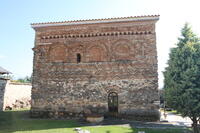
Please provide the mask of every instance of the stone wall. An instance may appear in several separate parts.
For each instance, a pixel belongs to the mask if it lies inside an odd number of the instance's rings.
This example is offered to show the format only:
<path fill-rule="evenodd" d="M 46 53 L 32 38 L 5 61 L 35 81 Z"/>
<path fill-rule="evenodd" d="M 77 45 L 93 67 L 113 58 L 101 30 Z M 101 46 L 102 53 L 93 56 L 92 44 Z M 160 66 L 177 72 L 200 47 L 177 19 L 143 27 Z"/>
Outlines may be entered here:
<path fill-rule="evenodd" d="M 9 82 L 9 85 L 8 83 L 5 90 L 4 101 L 4 110 L 7 107 L 11 107 L 12 109 L 23 108 L 30 108 L 31 94 L 31 88 L 32 88 L 31 84 L 19 83 L 15 83 Z"/>
<path fill-rule="evenodd" d="M 3 109 L 4 103 L 4 101 L 5 87 L 6 87 L 7 81 L 6 79 L 0 78 L 0 111 L 4 110 Z"/>
<path fill-rule="evenodd" d="M 153 104 L 160 99 L 158 95 L 157 60 L 155 26 L 155 21 L 144 20 L 142 21 L 135 21 L 108 23 L 104 23 L 80 25 L 57 26 L 43 27 L 35 28 L 36 32 L 36 37 L 34 51 L 33 82 L 32 94 L 31 111 L 32 117 L 70 117 L 77 118 L 84 117 L 85 114 L 106 114 L 109 112 L 108 107 L 108 94 L 115 91 L 118 95 L 118 116 L 140 120 L 158 120 L 159 118 L 158 106 Z M 77 63 L 77 55 L 81 54 L 81 61 Z"/>
<path fill-rule="evenodd" d="M 7 109 L 9 110 L 21 108 L 30 108 L 31 94 L 31 88 L 32 88 L 31 84 L 15 83 L 13 83 L 8 80 L 3 79 L 1 80 L 0 81 L 0 99 L 1 97 L 0 109 L 1 111 Z"/>

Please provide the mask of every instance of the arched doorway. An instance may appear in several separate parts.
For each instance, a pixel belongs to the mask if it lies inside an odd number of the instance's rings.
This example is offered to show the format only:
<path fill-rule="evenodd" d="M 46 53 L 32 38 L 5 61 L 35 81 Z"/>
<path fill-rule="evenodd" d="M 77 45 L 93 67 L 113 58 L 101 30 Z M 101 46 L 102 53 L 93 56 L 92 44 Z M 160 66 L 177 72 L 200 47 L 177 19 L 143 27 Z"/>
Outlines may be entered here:
<path fill-rule="evenodd" d="M 108 105 L 109 113 L 114 113 L 114 114 L 118 113 L 118 94 L 115 92 L 110 92 L 108 95 Z"/>

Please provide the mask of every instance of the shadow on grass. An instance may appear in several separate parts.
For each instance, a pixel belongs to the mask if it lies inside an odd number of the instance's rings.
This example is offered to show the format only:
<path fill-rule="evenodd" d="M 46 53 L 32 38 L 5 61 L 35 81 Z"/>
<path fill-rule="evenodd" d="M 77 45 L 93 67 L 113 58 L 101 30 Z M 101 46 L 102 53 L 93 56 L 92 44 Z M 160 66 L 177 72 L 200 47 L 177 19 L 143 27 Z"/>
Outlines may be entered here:
<path fill-rule="evenodd" d="M 0 112 L 0 133 L 10 133 L 18 131 L 24 131 L 39 130 L 43 130 L 61 128 L 73 128 L 79 126 L 79 125 L 76 121 L 72 120 L 58 120 L 40 119 L 30 119 L 29 116 L 29 111 L 7 111 L 5 112 Z"/>
<path fill-rule="evenodd" d="M 0 133 L 28 133 L 29 131 L 32 133 L 60 133 L 64 132 L 69 133 L 75 133 L 73 130 L 74 128 L 79 127 L 89 130 L 92 133 L 138 133 L 138 131 L 144 131 L 147 133 L 159 133 L 163 132 L 168 133 L 182 133 L 183 130 L 177 129 L 166 129 L 168 130 L 160 129 L 147 129 L 149 128 L 139 129 L 135 128 L 135 124 L 145 124 L 143 123 L 134 123 L 136 122 L 131 121 L 112 119 L 106 119 L 101 125 L 91 124 L 87 123 L 83 121 L 67 120 L 61 120 L 41 119 L 30 119 L 29 116 L 29 111 L 27 110 L 25 111 L 12 111 L 0 112 Z M 127 126 L 117 126 L 119 125 L 129 125 Z"/>
<path fill-rule="evenodd" d="M 88 129 L 91 129 L 91 132 L 92 130 L 92 127 L 96 126 L 94 127 L 104 128 L 104 132 L 101 133 L 104 133 L 124 133 L 138 133 L 139 131 L 147 133 L 190 133 L 192 132 L 188 129 L 183 127 L 177 126 L 175 126 L 171 124 L 162 124 L 154 122 L 143 122 L 127 120 L 123 120 L 115 118 L 106 118 L 102 123 L 98 124 L 85 123 L 81 123 L 79 124 L 83 127 L 88 127 Z M 120 127 L 122 128 L 117 128 Z M 116 128 L 113 128 L 114 127 Z"/>

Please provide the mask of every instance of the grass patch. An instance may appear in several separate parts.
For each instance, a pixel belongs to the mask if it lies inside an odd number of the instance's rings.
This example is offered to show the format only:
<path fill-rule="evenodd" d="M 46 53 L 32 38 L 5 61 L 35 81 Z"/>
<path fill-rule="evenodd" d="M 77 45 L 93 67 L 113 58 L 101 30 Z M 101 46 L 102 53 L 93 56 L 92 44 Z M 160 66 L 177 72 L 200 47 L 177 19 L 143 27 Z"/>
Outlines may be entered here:
<path fill-rule="evenodd" d="M 182 115 L 175 110 L 172 110 L 170 111 L 166 111 L 166 112 L 175 114 L 180 115 Z"/>
<path fill-rule="evenodd" d="M 172 110 L 170 111 L 166 111 L 167 113 L 171 113 L 179 115 L 181 114 L 176 111 L 177 110 Z M 159 110 L 163 112 L 164 112 L 164 111 L 163 107 L 162 109 Z"/>
<path fill-rule="evenodd" d="M 178 114 L 179 113 L 175 110 L 171 110 L 173 111 L 168 111 L 166 112 L 170 112 L 174 114 Z"/>
<path fill-rule="evenodd" d="M 182 133 L 185 131 L 182 129 L 145 129 L 147 128 L 143 129 L 131 128 L 119 126 L 104 126 L 102 127 L 83 127 L 83 129 L 87 129 L 88 130 L 92 132 L 90 133 L 138 133 L 138 131 L 145 131 L 147 133 Z"/>
<path fill-rule="evenodd" d="M 22 111 L 12 111 L 0 112 L 0 133 L 76 133 L 76 132 L 72 130 L 77 127 L 80 127 L 80 125 L 77 121 L 71 120 L 58 120 L 38 119 L 30 119 L 29 117 L 28 110 L 24 110 Z M 169 129 L 165 130 L 163 129 L 139 129 L 128 127 L 119 126 L 115 125 L 117 126 L 93 126 L 81 127 L 82 129 L 86 129 L 90 131 L 92 133 L 136 133 L 139 131 L 144 131 L 147 133 L 183 133 L 183 129 Z"/>

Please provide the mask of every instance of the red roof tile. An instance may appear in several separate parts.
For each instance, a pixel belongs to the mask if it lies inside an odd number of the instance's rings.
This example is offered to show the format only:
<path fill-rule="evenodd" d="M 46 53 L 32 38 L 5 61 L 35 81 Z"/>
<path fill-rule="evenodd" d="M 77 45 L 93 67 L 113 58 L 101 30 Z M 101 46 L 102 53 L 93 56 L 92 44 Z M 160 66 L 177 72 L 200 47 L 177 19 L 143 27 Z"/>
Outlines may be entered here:
<path fill-rule="evenodd" d="M 31 24 L 33 27 L 37 25 L 41 25 L 54 24 L 62 24 L 66 23 L 64 24 L 69 23 L 74 23 L 83 22 L 98 21 L 114 20 L 119 20 L 128 19 L 132 19 L 136 18 L 134 19 L 141 18 L 145 18 L 143 19 L 148 18 L 152 18 L 150 17 L 155 18 L 156 16 L 156 18 L 160 16 L 161 15 L 146 15 L 144 16 L 134 16 L 124 17 L 110 18 L 98 19 L 94 19 L 80 20 L 65 21 L 55 22 L 51 22 L 37 23 L 33 23 Z"/>

